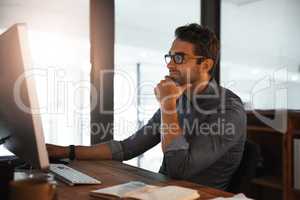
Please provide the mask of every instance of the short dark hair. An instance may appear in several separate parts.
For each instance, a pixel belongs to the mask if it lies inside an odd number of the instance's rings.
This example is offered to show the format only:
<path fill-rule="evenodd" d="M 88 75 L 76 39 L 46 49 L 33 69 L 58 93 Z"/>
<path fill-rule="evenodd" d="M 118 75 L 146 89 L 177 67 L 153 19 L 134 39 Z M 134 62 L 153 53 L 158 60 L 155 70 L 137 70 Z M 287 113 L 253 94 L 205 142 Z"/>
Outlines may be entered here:
<path fill-rule="evenodd" d="M 213 59 L 214 63 L 214 65 L 210 73 L 212 75 L 214 67 L 218 61 L 219 57 L 220 46 L 219 41 L 216 36 L 215 33 L 208 28 L 200 25 L 196 23 L 191 23 L 193 24 L 189 24 L 176 28 L 175 33 L 175 37 L 180 40 L 192 43 L 194 46 L 194 54 L 197 55 L 204 56 L 204 57 Z M 199 63 L 204 59 L 198 59 L 197 63 Z"/>

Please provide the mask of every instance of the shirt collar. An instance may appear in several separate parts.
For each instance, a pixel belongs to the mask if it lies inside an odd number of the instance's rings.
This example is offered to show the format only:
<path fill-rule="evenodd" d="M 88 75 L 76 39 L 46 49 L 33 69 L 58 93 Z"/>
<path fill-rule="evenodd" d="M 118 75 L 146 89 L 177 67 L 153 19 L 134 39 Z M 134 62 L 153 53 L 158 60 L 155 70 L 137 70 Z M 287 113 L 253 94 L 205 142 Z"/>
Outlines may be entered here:
<path fill-rule="evenodd" d="M 192 97 L 192 99 L 188 98 L 185 94 L 184 97 L 185 101 L 189 101 L 191 103 L 192 107 L 197 108 L 206 109 L 204 110 L 215 108 L 219 105 L 220 101 L 220 88 L 217 82 L 212 78 L 208 83 L 207 87 L 200 93 Z"/>
<path fill-rule="evenodd" d="M 219 92 L 219 87 L 216 81 L 214 80 L 216 79 L 211 78 L 213 79 L 209 79 L 211 80 L 209 81 L 207 86 L 201 94 L 198 95 L 217 95 Z"/>

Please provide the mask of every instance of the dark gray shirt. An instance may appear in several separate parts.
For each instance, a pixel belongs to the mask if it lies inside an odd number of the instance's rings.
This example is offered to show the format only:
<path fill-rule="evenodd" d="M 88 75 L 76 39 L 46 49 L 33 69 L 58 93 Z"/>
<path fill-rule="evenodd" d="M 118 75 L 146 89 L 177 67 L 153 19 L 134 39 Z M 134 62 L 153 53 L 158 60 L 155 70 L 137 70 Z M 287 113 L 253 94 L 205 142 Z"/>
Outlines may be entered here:
<path fill-rule="evenodd" d="M 175 179 L 182 179 L 225 190 L 227 187 L 233 174 L 238 167 L 242 157 L 246 135 L 246 114 L 241 101 L 239 97 L 229 90 L 219 86 L 213 79 L 203 93 L 190 99 L 186 95 L 182 95 L 177 102 L 177 111 L 180 125 L 183 131 L 182 135 L 174 140 L 167 147 L 164 154 L 163 162 L 159 172 Z M 111 141 L 107 142 L 112 151 L 113 159 L 121 161 L 133 158 L 143 153 L 153 147 L 161 141 L 160 127 L 161 121 L 161 113 L 159 109 L 144 127 L 128 138 L 122 141 Z"/>

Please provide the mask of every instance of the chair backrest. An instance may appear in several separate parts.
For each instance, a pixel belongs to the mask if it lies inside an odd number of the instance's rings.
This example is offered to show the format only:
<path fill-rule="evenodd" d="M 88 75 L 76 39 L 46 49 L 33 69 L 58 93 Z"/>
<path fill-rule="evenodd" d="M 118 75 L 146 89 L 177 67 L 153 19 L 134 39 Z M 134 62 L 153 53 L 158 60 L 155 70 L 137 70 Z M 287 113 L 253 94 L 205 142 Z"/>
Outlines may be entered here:
<path fill-rule="evenodd" d="M 256 172 L 257 168 L 261 162 L 262 161 L 262 157 L 261 157 L 259 145 L 249 140 L 246 140 L 244 148 L 244 151 L 242 159 L 240 164 L 233 176 L 230 184 L 227 190 L 228 191 L 234 193 L 243 193 L 247 196 L 249 197 L 253 196 L 251 193 L 251 180 L 256 177 Z"/>

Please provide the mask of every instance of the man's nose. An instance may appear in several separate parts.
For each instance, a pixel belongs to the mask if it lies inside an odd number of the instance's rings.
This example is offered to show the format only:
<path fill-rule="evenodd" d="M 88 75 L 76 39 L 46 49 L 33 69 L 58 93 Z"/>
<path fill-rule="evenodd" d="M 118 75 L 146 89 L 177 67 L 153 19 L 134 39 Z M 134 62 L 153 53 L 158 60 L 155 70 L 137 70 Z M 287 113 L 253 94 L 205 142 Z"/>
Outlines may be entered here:
<path fill-rule="evenodd" d="M 176 66 L 174 62 L 173 61 L 172 59 L 168 64 L 167 62 L 167 68 L 170 69 L 174 69 Z"/>

